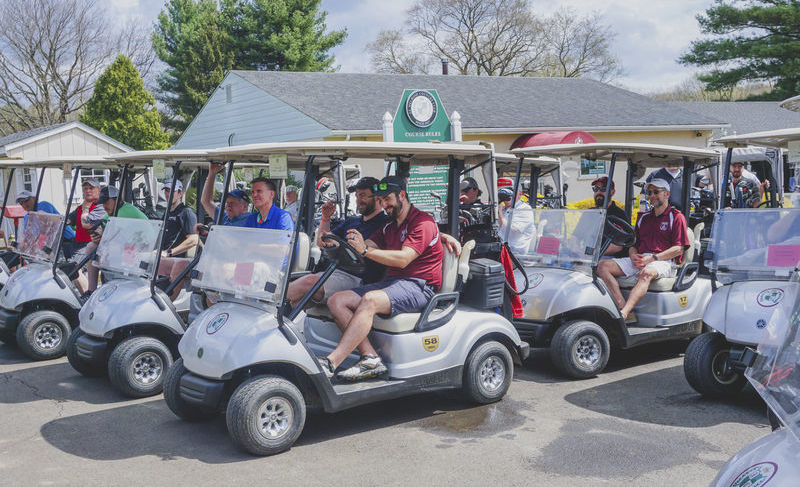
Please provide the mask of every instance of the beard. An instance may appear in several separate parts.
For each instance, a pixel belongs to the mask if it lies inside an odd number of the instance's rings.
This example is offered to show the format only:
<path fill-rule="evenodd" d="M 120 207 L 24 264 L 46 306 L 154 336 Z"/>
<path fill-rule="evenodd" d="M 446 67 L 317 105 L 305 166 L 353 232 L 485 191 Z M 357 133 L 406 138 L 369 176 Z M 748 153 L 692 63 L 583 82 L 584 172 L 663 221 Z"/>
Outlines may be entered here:
<path fill-rule="evenodd" d="M 369 215 L 373 213 L 375 209 L 375 202 L 373 201 L 369 203 L 366 203 L 360 207 L 359 208 L 359 213 L 364 216 Z"/>
<path fill-rule="evenodd" d="M 603 205 L 605 197 L 603 196 L 597 195 L 599 196 L 595 196 L 594 199 L 597 208 L 604 206 Z"/>
<path fill-rule="evenodd" d="M 398 202 L 398 204 L 390 208 L 386 209 L 385 210 L 387 214 L 392 220 L 397 221 L 403 208 L 402 203 Z"/>

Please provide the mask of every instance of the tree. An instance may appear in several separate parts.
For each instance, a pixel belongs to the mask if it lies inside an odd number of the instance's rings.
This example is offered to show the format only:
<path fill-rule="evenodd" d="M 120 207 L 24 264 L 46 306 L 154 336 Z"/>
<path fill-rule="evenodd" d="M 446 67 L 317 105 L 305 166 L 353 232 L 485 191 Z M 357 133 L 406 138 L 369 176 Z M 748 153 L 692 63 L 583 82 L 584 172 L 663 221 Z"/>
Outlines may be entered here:
<path fill-rule="evenodd" d="M 401 73 L 433 72 L 435 64 L 441 59 L 446 59 L 461 74 L 505 76 L 560 76 L 571 77 L 588 76 L 603 80 L 611 79 L 622 73 L 620 62 L 609 51 L 614 35 L 610 28 L 604 25 L 598 13 L 581 18 L 571 9 L 561 9 L 547 19 L 534 16 L 530 0 L 419 0 L 408 12 L 405 31 L 396 30 L 382 31 L 376 40 L 367 45 L 373 68 L 378 72 Z"/>
<path fill-rule="evenodd" d="M 118 52 L 126 53 L 146 62 L 149 47 L 136 40 L 141 33 L 140 29 L 127 28 L 116 34 L 105 11 L 96 5 L 95 0 L 0 0 L 0 107 L 0 135 L 72 120 L 84 106 L 98 75 Z"/>
<path fill-rule="evenodd" d="M 121 55 L 98 77 L 93 93 L 80 120 L 84 123 L 125 144 L 139 150 L 167 149 L 169 145 L 169 136 L 161 129 L 161 117 L 156 108 L 154 96 L 145 89 L 143 81 L 138 71 L 129 58 Z"/>
<path fill-rule="evenodd" d="M 678 59 L 683 64 L 711 68 L 708 72 L 700 76 L 700 80 L 706 83 L 710 90 L 731 90 L 742 82 L 767 82 L 773 84 L 774 89 L 767 93 L 749 98 L 779 100 L 800 93 L 800 3 L 796 0 L 730 0 L 715 0 L 715 4 L 697 17 L 702 32 L 713 37 L 694 41 L 688 52 Z"/>
<path fill-rule="evenodd" d="M 158 92 L 157 97 L 166 107 L 165 126 L 181 133 L 191 122 L 223 78 L 226 72 L 232 68 L 234 58 L 229 37 L 221 24 L 215 0 L 169 0 L 159 15 L 152 37 L 153 44 L 156 54 L 168 67 L 157 77 Z"/>
<path fill-rule="evenodd" d="M 237 69 L 253 69 L 257 70 L 280 69 L 292 71 L 331 71 L 335 59 L 328 51 L 342 43 L 347 35 L 346 30 L 342 30 L 325 33 L 326 27 L 325 23 L 326 13 L 319 10 L 320 0 L 221 0 L 221 16 L 222 22 L 232 41 L 232 46 L 235 56 L 234 64 Z"/>

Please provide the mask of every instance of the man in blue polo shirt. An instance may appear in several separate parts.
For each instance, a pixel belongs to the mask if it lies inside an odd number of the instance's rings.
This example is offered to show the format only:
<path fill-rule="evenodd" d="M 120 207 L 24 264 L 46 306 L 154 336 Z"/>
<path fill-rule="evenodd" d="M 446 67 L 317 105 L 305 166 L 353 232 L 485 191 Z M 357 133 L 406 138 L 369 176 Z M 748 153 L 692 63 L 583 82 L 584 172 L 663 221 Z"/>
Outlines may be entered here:
<path fill-rule="evenodd" d="M 242 226 L 246 227 L 268 229 L 294 230 L 294 223 L 292 217 L 288 212 L 274 205 L 273 203 L 276 192 L 276 187 L 273 182 L 265 178 L 256 178 L 251 182 L 252 200 L 256 211 L 250 214 Z"/>
<path fill-rule="evenodd" d="M 52 204 L 46 201 L 37 202 L 36 197 L 30 191 L 24 190 L 18 193 L 16 200 L 19 205 L 28 212 L 35 211 L 39 211 L 54 214 L 60 214 Z M 66 225 L 64 232 L 64 237 L 67 241 L 73 239 L 75 235 L 75 230 Z M 23 230 L 27 222 L 28 216 L 27 212 L 23 219 Z"/>
<path fill-rule="evenodd" d="M 250 197 L 244 190 L 236 189 L 228 192 L 225 201 L 225 205 L 224 212 L 219 224 L 234 226 L 245 226 L 245 223 L 250 215 L 247 210 L 250 203 Z M 225 167 L 221 164 L 209 163 L 208 174 L 201 195 L 201 203 L 207 214 L 213 216 L 215 222 L 220 210 L 220 205 L 213 202 L 214 190 L 214 183 L 216 179 L 216 175 Z"/>

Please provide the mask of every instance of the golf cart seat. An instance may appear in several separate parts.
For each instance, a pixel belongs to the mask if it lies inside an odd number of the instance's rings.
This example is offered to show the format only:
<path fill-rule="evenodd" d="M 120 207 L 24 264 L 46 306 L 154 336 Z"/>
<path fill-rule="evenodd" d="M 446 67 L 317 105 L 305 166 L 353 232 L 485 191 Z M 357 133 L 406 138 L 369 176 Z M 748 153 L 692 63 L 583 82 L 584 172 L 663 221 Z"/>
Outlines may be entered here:
<path fill-rule="evenodd" d="M 687 236 L 690 244 L 685 250 L 681 262 L 677 269 L 676 277 L 662 278 L 652 280 L 647 291 L 658 292 L 666 292 L 675 290 L 678 291 L 675 287 L 676 282 L 683 276 L 682 282 L 692 282 L 693 276 L 685 276 L 688 272 L 684 268 L 694 261 L 696 243 L 694 233 L 691 228 L 687 228 Z M 637 276 L 618 278 L 617 279 L 621 289 L 632 289 L 638 280 Z M 697 273 L 697 269 L 694 269 L 693 273 Z"/>
<path fill-rule="evenodd" d="M 299 232 L 298 237 L 297 247 L 291 270 L 292 273 L 306 271 L 308 267 L 310 252 L 310 238 L 305 232 Z"/>
<path fill-rule="evenodd" d="M 475 244 L 475 240 L 470 240 L 463 245 L 461 255 L 457 257 L 445 248 L 442 269 L 442 285 L 439 291 L 421 313 L 402 313 L 388 319 L 375 316 L 373 323 L 374 329 L 390 333 L 403 333 L 410 332 L 416 329 L 420 331 L 434 328 L 448 321 L 458 303 L 458 292 L 469 275 L 469 259 Z M 442 309 L 437 308 L 437 303 L 448 304 Z"/>

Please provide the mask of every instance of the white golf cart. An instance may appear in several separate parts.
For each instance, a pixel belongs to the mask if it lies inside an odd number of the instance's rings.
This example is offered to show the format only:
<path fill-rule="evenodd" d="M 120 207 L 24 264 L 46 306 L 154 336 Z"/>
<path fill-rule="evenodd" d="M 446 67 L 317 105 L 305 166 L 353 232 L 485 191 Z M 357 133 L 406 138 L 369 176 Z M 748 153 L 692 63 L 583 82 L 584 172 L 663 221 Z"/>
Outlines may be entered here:
<path fill-rule="evenodd" d="M 325 306 L 303 310 L 311 297 L 338 266 L 357 268 L 363 264 L 363 257 L 342 240 L 327 235 L 340 245 L 329 250 L 331 261 L 320 280 L 294 307 L 284 299 L 293 261 L 301 272 L 308 261 L 308 236 L 314 229 L 313 185 L 320 172 L 346 158 L 371 159 L 381 164 L 387 159 L 398 160 L 398 173 L 407 174 L 408 164 L 432 164 L 450 161 L 452 176 L 447 197 L 454 214 L 458 207 L 458 174 L 466 164 L 491 158 L 491 150 L 478 145 L 411 143 L 346 142 L 254 144 L 211 151 L 219 157 L 265 159 L 271 154 L 287 154 L 290 165 L 304 159 L 305 180 L 300 214 L 301 223 L 294 232 L 215 226 L 210 232 L 193 281 L 194 287 L 219 293 L 222 299 L 195 319 L 179 343 L 181 357 L 168 372 L 164 388 L 165 399 L 172 412 L 185 419 L 196 420 L 226 412 L 228 430 L 235 443 L 248 452 L 260 455 L 276 454 L 291 447 L 303 430 L 307 406 L 333 412 L 363 404 L 434 390 L 463 388 L 469 398 L 480 403 L 498 402 L 506 393 L 513 375 L 513 363 L 523 360 L 529 352 L 512 325 L 500 315 L 462 304 L 459 285 L 468 279 L 471 243 L 466 243 L 459 258 L 445 251 L 442 287 L 422 312 L 375 319 L 370 339 L 390 370 L 386 377 L 357 383 L 341 383 L 327 378 L 315 357 L 328 354 L 342 335 Z M 451 218 L 450 232 L 457 232 L 457 218 Z M 352 354 L 346 366 L 358 359 Z"/>
<path fill-rule="evenodd" d="M 745 376 L 768 405 L 770 412 L 770 422 L 773 426 L 772 433 L 746 446 L 729 460 L 722 468 L 711 485 L 715 487 L 744 486 L 760 487 L 766 485 L 779 487 L 796 486 L 800 478 L 800 464 L 797 459 L 800 448 L 800 275 L 796 270 L 791 280 L 785 283 L 787 298 L 778 304 L 767 325 L 760 330 L 757 353 L 748 348 L 744 361 L 750 367 L 745 370 Z"/>
<path fill-rule="evenodd" d="M 684 369 L 687 380 L 695 390 L 708 397 L 719 397 L 738 393 L 746 382 L 742 374 L 745 367 L 741 360 L 747 346 L 754 347 L 777 305 L 784 298 L 786 282 L 800 257 L 800 253 L 793 254 L 791 249 L 800 248 L 800 208 L 750 208 L 725 209 L 716 212 L 711 242 L 704 258 L 710 265 L 712 282 L 724 285 L 715 291 L 703 316 L 703 322 L 711 329 L 694 339 L 686 351 Z M 800 129 L 745 134 L 723 137 L 715 142 L 726 145 L 727 149 L 723 171 L 723 185 L 726 186 L 731 164 L 736 160 L 737 150 L 760 144 L 781 150 L 792 140 L 800 140 Z M 780 187 L 782 173 L 778 172 L 776 183 Z M 774 196 L 766 201 L 771 206 L 777 200 Z"/>
<path fill-rule="evenodd" d="M 525 283 L 528 289 L 521 293 L 523 313 L 513 321 L 522 337 L 536 347 L 549 347 L 553 363 L 565 375 L 576 378 L 596 376 L 606 365 L 612 348 L 625 349 L 648 343 L 694 337 L 702 331 L 702 314 L 711 295 L 711 281 L 698 277 L 697 242 L 694 235 L 702 228 L 687 229 L 690 245 L 685 251 L 676 277 L 653 280 L 647 293 L 633 310 L 635 319 L 626 323 L 609 291 L 596 273 L 598 263 L 611 243 L 627 248 L 634 243 L 634 230 L 629 221 L 636 193 L 633 186 L 634 175 L 642 168 L 661 167 L 672 161 L 683 165 L 684 182 L 682 199 L 688 215 L 691 176 L 699 169 L 715 163 L 717 152 L 704 149 L 633 143 L 588 143 L 520 148 L 513 151 L 520 159 L 517 175 L 527 163 L 531 173 L 531 187 L 536 188 L 545 163 L 526 158 L 531 156 L 576 157 L 596 161 L 606 161 L 609 179 L 613 179 L 617 163 L 625 161 L 627 168 L 626 188 L 624 192 L 626 219 L 609 216 L 605 209 L 576 210 L 536 208 L 537 196 L 535 191 L 528 196 L 534 213 L 535 232 L 528 250 L 515 255 L 525 269 L 515 271 L 517 283 Z M 624 296 L 636 284 L 636 277 L 617 279 Z M 607 192 L 604 208 L 611 200 Z"/>

